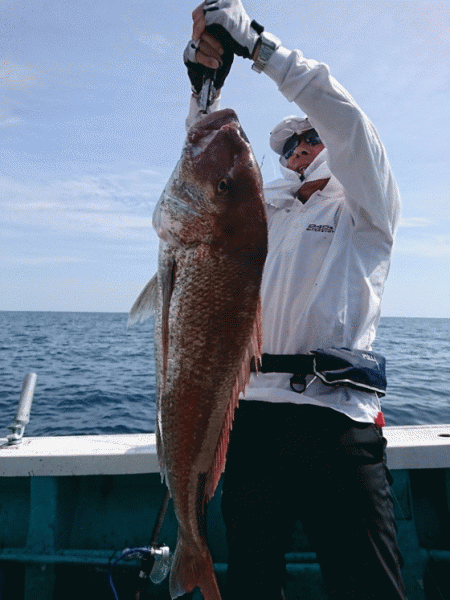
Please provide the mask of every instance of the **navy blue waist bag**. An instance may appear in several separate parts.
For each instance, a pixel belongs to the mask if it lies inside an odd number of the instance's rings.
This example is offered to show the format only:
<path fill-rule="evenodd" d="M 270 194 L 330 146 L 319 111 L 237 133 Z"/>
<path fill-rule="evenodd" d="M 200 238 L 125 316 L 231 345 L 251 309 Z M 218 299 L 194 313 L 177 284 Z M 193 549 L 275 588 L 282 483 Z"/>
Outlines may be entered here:
<path fill-rule="evenodd" d="M 313 362 L 313 372 L 325 385 L 345 385 L 357 389 L 369 392 L 376 392 L 380 397 L 385 395 L 387 385 L 385 367 L 386 362 L 383 356 L 375 352 L 364 350 L 353 350 L 346 348 L 319 349 L 311 352 L 314 357 Z"/>

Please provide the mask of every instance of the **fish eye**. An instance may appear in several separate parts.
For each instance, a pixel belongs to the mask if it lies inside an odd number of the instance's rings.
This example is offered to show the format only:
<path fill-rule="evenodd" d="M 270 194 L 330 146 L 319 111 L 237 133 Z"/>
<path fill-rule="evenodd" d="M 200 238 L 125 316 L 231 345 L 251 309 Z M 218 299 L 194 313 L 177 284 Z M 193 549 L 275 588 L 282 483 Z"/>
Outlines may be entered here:
<path fill-rule="evenodd" d="M 231 179 L 228 177 L 223 177 L 219 182 L 217 186 L 217 190 L 219 194 L 226 192 L 230 187 Z"/>

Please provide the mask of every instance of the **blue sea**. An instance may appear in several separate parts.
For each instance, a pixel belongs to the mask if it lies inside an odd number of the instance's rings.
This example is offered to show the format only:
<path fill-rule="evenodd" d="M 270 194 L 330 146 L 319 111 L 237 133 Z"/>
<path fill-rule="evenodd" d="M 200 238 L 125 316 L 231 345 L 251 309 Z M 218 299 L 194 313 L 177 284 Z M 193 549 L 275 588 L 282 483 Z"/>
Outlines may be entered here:
<path fill-rule="evenodd" d="M 155 423 L 155 378 L 153 356 L 153 326 L 151 320 L 127 329 L 127 314 L 42 312 L 0 312 L 0 438 L 9 434 L 8 425 L 13 421 L 25 373 L 37 373 L 37 383 L 29 424 L 26 430 L 26 436 L 153 432 Z M 387 357 L 388 391 L 382 403 L 387 425 L 450 423 L 450 319 L 398 318 L 385 317 L 381 320 L 374 349 Z"/>

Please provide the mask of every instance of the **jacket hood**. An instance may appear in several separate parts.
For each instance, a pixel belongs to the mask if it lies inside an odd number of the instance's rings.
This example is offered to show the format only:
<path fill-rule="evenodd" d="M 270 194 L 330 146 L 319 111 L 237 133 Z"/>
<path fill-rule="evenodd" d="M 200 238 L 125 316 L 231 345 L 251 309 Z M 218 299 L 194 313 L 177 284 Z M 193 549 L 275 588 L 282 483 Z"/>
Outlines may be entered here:
<path fill-rule="evenodd" d="M 324 148 L 305 171 L 303 178 L 297 173 L 286 167 L 286 160 L 281 155 L 280 160 L 280 167 L 282 178 L 277 179 L 265 185 L 264 190 L 265 202 L 281 208 L 289 206 L 294 201 L 294 195 L 299 189 L 303 183 L 320 179 L 331 178 L 325 189 L 326 190 L 332 181 L 338 184 L 337 180 L 333 177 L 327 162 L 328 152 Z"/>

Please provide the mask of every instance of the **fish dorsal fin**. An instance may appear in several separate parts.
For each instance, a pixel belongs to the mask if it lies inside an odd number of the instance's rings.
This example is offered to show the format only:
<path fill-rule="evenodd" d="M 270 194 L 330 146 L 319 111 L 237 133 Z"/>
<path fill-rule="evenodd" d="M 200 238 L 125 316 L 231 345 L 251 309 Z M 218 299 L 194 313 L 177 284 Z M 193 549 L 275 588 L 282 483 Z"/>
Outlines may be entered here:
<path fill-rule="evenodd" d="M 136 300 L 131 308 L 128 320 L 128 327 L 138 322 L 145 322 L 151 315 L 155 313 L 157 301 L 158 285 L 158 274 L 156 273 L 146 285 Z"/>
<path fill-rule="evenodd" d="M 239 395 L 243 392 L 250 378 L 250 363 L 253 356 L 255 359 L 256 368 L 261 364 L 262 344 L 262 320 L 261 301 L 259 298 L 251 337 L 236 377 L 226 415 L 217 447 L 212 468 L 208 474 L 206 484 L 206 496 L 208 500 L 212 498 L 219 482 L 225 466 L 230 434 L 235 411 L 239 401 Z"/>

